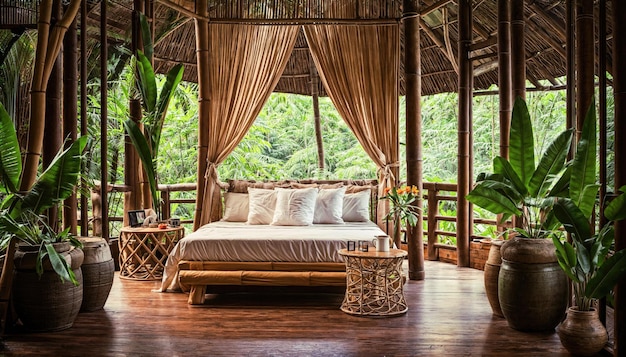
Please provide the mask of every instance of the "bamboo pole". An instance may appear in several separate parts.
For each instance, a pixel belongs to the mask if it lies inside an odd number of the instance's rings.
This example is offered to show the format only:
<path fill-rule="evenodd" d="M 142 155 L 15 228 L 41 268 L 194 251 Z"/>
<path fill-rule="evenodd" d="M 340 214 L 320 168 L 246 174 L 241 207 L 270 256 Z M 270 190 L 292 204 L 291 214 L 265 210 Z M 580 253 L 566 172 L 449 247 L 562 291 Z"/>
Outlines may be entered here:
<path fill-rule="evenodd" d="M 595 54 L 594 19 L 593 15 L 594 9 L 593 0 L 576 0 L 576 23 L 575 27 L 576 49 L 576 103 L 577 107 L 576 114 L 576 138 L 579 139 L 582 132 L 582 128 L 587 111 L 591 105 L 594 92 L 594 72 Z"/>
<path fill-rule="evenodd" d="M 510 46 L 511 52 L 511 69 L 512 99 L 519 97 L 526 99 L 526 63 L 525 40 L 525 29 L 524 0 L 511 0 L 511 39 Z"/>
<path fill-rule="evenodd" d="M 567 129 L 575 127 L 576 108 L 575 103 L 576 82 L 575 77 L 575 51 L 574 38 L 575 34 L 574 27 L 574 0 L 567 0 L 566 3 L 566 49 L 567 53 L 566 60 L 566 102 L 566 125 Z M 569 159 L 573 158 L 573 148 L 568 155 Z M 572 148 L 574 147 L 574 143 L 572 141 Z"/>
<path fill-rule="evenodd" d="M 419 0 L 404 0 L 403 5 L 404 13 L 403 13 L 405 33 L 405 60 L 404 58 L 406 101 L 406 148 L 407 184 L 416 186 L 421 194 L 423 194 L 423 166 L 421 132 L 421 68 Z M 413 280 L 421 280 L 425 279 L 423 239 L 423 214 L 419 214 L 417 224 L 413 227 L 407 227 L 408 254 L 409 260 L 409 278 Z M 417 208 L 422 209 L 422 199 L 417 201 Z"/>
<path fill-rule="evenodd" d="M 65 144 L 66 148 L 77 139 L 77 114 L 78 108 L 76 99 L 78 95 L 77 56 L 77 23 L 75 19 L 69 29 L 64 39 L 63 54 L 64 59 L 63 64 L 63 138 L 70 138 Z M 70 232 L 75 235 L 77 234 L 77 196 L 75 192 L 69 198 L 64 201 L 63 210 L 63 228 L 70 228 Z"/>
<path fill-rule="evenodd" d="M 613 69 L 614 111 L 615 115 L 614 122 L 615 137 L 614 141 L 615 159 L 615 185 L 616 189 L 626 184 L 626 68 L 617 64 Z M 615 344 L 614 355 L 620 357 L 626 356 L 626 327 L 623 323 L 626 319 L 626 278 L 622 278 L 615 289 L 614 332 Z M 622 17 L 615 14 L 626 14 L 626 2 L 621 0 L 612 0 L 613 22 L 613 63 L 620 64 L 626 63 L 626 22 Z M 615 251 L 626 249 L 626 220 L 615 222 Z"/>
<path fill-rule="evenodd" d="M 471 0 L 459 0 L 459 40 L 458 44 L 459 68 L 459 101 L 458 134 L 458 167 L 457 218 L 457 252 L 458 256 L 457 265 L 463 267 L 469 267 L 469 242 L 471 234 L 469 219 L 471 214 L 469 202 L 466 197 L 470 189 L 470 149 L 471 145 L 470 140 L 472 105 L 472 77 L 472 63 L 469 57 L 469 48 L 472 42 L 472 13 Z"/>
<path fill-rule="evenodd" d="M 512 111 L 511 60 L 511 0 L 498 0 L 498 24 L 497 28 L 498 34 L 498 53 L 499 101 L 499 115 L 500 137 L 500 156 L 508 159 L 509 151 L 509 141 L 510 123 Z"/>
<path fill-rule="evenodd" d="M 80 49 L 80 80 L 81 124 L 81 135 L 87 135 L 88 131 L 87 102 L 87 56 L 86 35 L 88 18 L 87 20 L 87 5 L 84 1 L 81 6 L 81 26 Z M 88 198 L 85 193 L 86 185 L 82 184 L 82 190 L 80 199 L 81 203 L 81 236 L 89 236 L 88 211 Z M 81 170 L 82 174 L 86 174 L 87 166 L 83 161 Z"/>
<path fill-rule="evenodd" d="M 199 109 L 198 140 L 197 190 L 195 211 L 194 218 L 194 230 L 199 228 L 204 204 L 203 200 L 205 189 L 206 180 L 205 175 L 207 167 L 208 142 L 209 136 L 210 89 L 209 82 L 209 29 L 208 22 L 196 19 L 195 23 L 196 31 L 196 42 L 198 81 Z M 207 0 L 198 0 L 196 11 L 199 16 L 204 17 L 208 17 L 208 8 Z"/>
<path fill-rule="evenodd" d="M 50 29 L 50 22 L 52 11 L 52 0 L 42 0 L 40 4 L 40 14 L 38 22 L 38 41 L 35 55 L 33 80 L 31 87 L 31 115 L 26 153 L 25 153 L 23 173 L 20 191 L 28 191 L 36 179 L 40 159 L 42 151 L 45 122 L 46 102 L 45 93 L 54 61 L 60 50 L 62 39 L 69 26 L 73 21 L 80 6 L 81 0 L 71 0 L 63 17 Z"/>
<path fill-rule="evenodd" d="M 107 95 L 108 89 L 108 74 L 107 65 L 108 53 L 107 14 L 108 10 L 107 1 L 101 1 L 100 30 L 100 40 L 101 44 L 100 51 L 100 96 L 101 110 L 100 123 L 101 145 L 100 149 L 101 161 L 100 179 L 101 181 L 101 206 L 102 228 L 101 237 L 108 241 L 109 237 L 108 204 L 107 186 L 108 182 L 108 111 L 107 107 L 108 103 Z"/>
<path fill-rule="evenodd" d="M 607 80 L 606 76 L 607 70 L 607 40 L 606 31 L 607 27 L 606 18 L 606 0 L 599 0 L 599 8 L 598 17 L 599 21 L 598 28 L 598 64 L 599 94 L 598 102 L 599 106 L 598 120 L 599 144 L 599 183 L 600 183 L 598 208 L 599 224 L 601 228 L 608 223 L 604 213 L 605 201 L 607 193 L 607 94 Z M 606 298 L 599 300 L 598 309 L 599 318 L 606 327 Z"/>
<path fill-rule="evenodd" d="M 318 167 L 321 173 L 326 177 L 325 168 L 325 159 L 323 142 L 322 137 L 323 137 L 322 132 L 321 121 L 319 105 L 319 76 L 313 60 L 311 58 L 309 65 L 310 65 L 311 91 L 312 100 L 314 116 L 314 123 L 318 157 Z"/>

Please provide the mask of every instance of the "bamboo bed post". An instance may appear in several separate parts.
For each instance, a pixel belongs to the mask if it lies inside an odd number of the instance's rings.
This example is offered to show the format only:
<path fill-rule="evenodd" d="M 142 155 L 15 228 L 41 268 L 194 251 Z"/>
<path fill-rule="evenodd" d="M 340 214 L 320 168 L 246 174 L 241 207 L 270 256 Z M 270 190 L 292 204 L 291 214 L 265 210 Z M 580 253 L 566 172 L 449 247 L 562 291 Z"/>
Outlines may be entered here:
<path fill-rule="evenodd" d="M 207 21 L 195 18 L 196 36 L 196 47 L 197 59 L 199 108 L 198 141 L 197 187 L 196 204 L 194 216 L 194 230 L 198 229 L 201 221 L 203 206 L 203 199 L 205 190 L 207 162 L 209 132 L 209 112 L 210 98 L 209 75 L 209 25 Z M 204 18 L 208 18 L 208 8 L 207 0 L 198 0 L 196 4 L 196 10 L 197 14 Z"/>
<path fill-rule="evenodd" d="M 471 0 L 459 0 L 459 40 L 458 44 L 459 50 L 459 101 L 458 134 L 458 167 L 457 220 L 457 249 L 458 257 L 457 266 L 462 267 L 469 267 L 469 248 L 470 232 L 469 220 L 471 213 L 469 202 L 466 197 L 470 190 L 470 157 L 469 152 L 471 144 L 470 139 L 472 107 L 473 77 L 472 63 L 469 57 L 469 52 L 472 41 L 472 15 Z"/>
<path fill-rule="evenodd" d="M 615 185 L 616 189 L 626 184 L 626 68 L 622 65 L 615 65 L 613 69 L 613 78 L 615 125 Z M 626 356 L 626 327 L 623 323 L 626 319 L 626 278 L 622 278 L 615 290 L 614 330 L 615 342 L 614 355 L 620 357 Z M 618 64 L 626 63 L 626 22 L 622 16 L 613 15 L 613 63 Z M 615 250 L 621 250 L 626 249 L 626 220 L 615 222 Z M 621 0 L 612 0 L 613 14 L 626 14 L 626 2 Z"/>
<path fill-rule="evenodd" d="M 580 138 L 585 117 L 593 98 L 595 88 L 594 81 L 595 48 L 594 9 L 593 0 L 576 0 L 576 16 L 575 31 L 576 45 L 575 49 L 576 59 L 576 103 L 577 107 L 576 112 L 576 139 Z"/>
<path fill-rule="evenodd" d="M 77 99 L 78 94 L 77 61 L 77 21 L 74 20 L 68 31 L 64 40 L 63 55 L 64 59 L 63 64 L 63 133 L 62 137 L 71 139 L 64 144 L 67 147 L 77 139 Z M 77 196 L 75 192 L 69 198 L 64 201 L 63 208 L 63 228 L 69 227 L 72 234 L 77 235 Z"/>
<path fill-rule="evenodd" d="M 512 99 L 519 97 L 526 98 L 526 64 L 525 41 L 525 29 L 524 0 L 511 0 L 511 37 L 510 46 L 512 95 Z"/>
<path fill-rule="evenodd" d="M 102 226 L 101 237 L 108 241 L 109 239 L 108 199 L 107 193 L 108 183 L 108 128 L 107 124 L 108 120 L 107 100 L 108 78 L 107 62 L 108 54 L 107 13 L 107 1 L 101 1 L 100 34 L 100 39 L 101 43 L 100 50 L 100 81 L 101 85 L 100 92 L 101 112 L 100 121 L 101 145 L 100 149 L 101 161 L 101 169 L 100 171 L 101 185 L 100 189 L 101 193 L 101 208 Z"/>
<path fill-rule="evenodd" d="M 404 12 L 403 17 L 405 37 L 405 68 L 406 116 L 406 150 L 407 172 L 407 185 L 416 185 L 419 191 L 423 195 L 423 180 L 422 176 L 423 168 L 421 133 L 421 68 L 419 0 L 404 0 L 403 5 Z M 409 267 L 409 278 L 413 280 L 421 280 L 425 278 L 424 265 L 423 232 L 423 212 L 418 217 L 417 224 L 413 227 L 407 227 Z M 417 207 L 422 210 L 422 200 L 417 200 Z"/>

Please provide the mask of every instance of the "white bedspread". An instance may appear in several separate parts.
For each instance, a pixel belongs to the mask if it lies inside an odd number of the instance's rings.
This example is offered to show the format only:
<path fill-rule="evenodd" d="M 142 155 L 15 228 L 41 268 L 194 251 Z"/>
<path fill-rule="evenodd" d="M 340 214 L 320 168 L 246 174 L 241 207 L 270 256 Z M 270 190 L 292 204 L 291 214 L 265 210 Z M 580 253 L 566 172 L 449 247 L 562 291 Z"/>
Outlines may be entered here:
<path fill-rule="evenodd" d="M 166 263 L 160 290 L 177 289 L 177 265 L 182 260 L 218 261 L 273 262 L 343 262 L 342 257 L 338 254 L 338 250 L 347 247 L 347 241 L 366 240 L 370 242 L 377 235 L 385 234 L 374 222 L 354 222 L 343 224 L 321 224 L 310 226 L 290 226 L 246 225 L 245 223 L 220 221 L 207 224 L 178 242 L 170 254 Z"/>

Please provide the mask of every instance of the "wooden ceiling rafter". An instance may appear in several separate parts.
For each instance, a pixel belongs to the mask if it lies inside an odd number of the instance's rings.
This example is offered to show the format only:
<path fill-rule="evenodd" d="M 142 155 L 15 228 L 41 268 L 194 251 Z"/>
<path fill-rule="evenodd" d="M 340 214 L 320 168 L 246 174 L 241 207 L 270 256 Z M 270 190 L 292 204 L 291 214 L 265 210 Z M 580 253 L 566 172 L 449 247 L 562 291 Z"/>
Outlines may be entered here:
<path fill-rule="evenodd" d="M 447 55 L 447 57 L 452 59 L 456 58 L 452 48 L 450 34 L 450 30 L 448 20 L 448 13 L 447 8 L 443 7 L 441 10 L 442 18 L 443 34 L 443 38 Z M 456 73 L 458 73 L 458 64 L 456 60 L 451 60 L 451 64 Z"/>
<path fill-rule="evenodd" d="M 420 22 L 420 26 L 424 31 L 429 38 L 435 43 L 443 55 L 447 58 L 450 63 L 456 62 L 455 57 L 450 55 L 446 48 L 445 40 L 432 30 L 429 25 L 425 22 L 423 18 L 420 17 L 419 22 Z M 453 66 L 454 70 L 455 68 L 455 73 L 458 73 L 458 68 Z"/>

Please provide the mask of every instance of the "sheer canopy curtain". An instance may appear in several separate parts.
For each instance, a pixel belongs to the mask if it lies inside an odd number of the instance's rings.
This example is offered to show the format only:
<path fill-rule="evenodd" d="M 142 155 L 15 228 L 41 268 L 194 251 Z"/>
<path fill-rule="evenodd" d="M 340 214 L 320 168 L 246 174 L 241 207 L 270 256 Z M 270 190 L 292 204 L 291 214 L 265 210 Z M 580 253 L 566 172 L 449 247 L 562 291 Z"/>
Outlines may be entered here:
<path fill-rule="evenodd" d="M 219 218 L 221 210 L 219 181 L 216 167 L 234 150 L 250 128 L 281 76 L 295 44 L 299 28 L 295 26 L 286 26 L 226 24 L 209 24 L 209 60 L 208 66 L 210 94 L 208 117 L 199 117 L 199 121 L 208 120 L 208 147 L 206 157 L 198 157 L 208 163 L 205 177 L 198 177 L 198 187 L 204 187 L 204 194 L 196 200 L 196 216 L 194 222 L 194 229 Z"/>
<path fill-rule="evenodd" d="M 379 173 L 379 198 L 384 187 L 394 185 L 399 176 L 399 166 L 398 115 L 400 38 L 399 25 L 361 26 L 339 25 L 306 25 L 304 29 L 313 58 L 328 94 L 340 114 L 354 133 L 366 152 L 378 167 Z M 385 203 L 379 203 L 378 222 L 382 227 L 382 218 L 386 211 Z"/>

